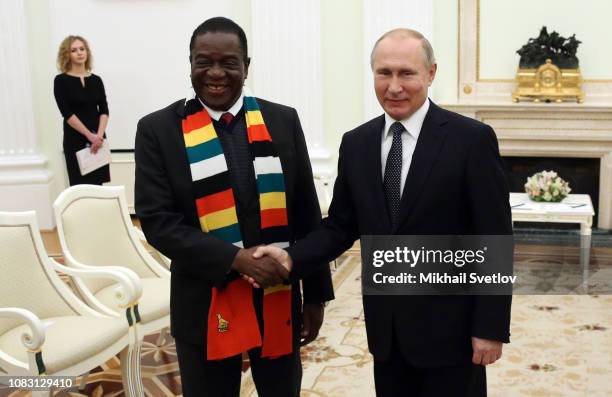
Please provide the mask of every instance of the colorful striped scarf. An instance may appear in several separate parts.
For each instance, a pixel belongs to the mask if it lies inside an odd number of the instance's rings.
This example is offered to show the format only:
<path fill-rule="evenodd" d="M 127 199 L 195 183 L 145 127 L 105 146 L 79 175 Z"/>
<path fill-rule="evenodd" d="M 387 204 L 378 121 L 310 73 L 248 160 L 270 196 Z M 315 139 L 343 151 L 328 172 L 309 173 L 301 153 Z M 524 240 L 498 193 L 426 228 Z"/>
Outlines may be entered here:
<path fill-rule="evenodd" d="M 281 285 L 264 289 L 263 308 L 264 329 L 263 344 L 254 308 L 252 286 L 241 278 L 229 282 L 223 289 L 213 287 L 211 303 L 208 311 L 207 359 L 214 360 L 231 357 L 256 347 L 262 346 L 262 357 L 276 357 L 292 353 L 291 285 Z M 239 247 L 244 247 L 236 211 L 234 193 L 231 187 L 230 176 L 223 150 L 209 114 L 196 97 L 186 102 L 186 116 L 182 121 L 182 130 L 190 167 L 197 211 L 202 231 Z M 286 205 L 285 186 L 281 163 L 254 96 L 244 96 L 244 107 L 249 145 L 255 173 L 259 197 L 262 243 L 287 247 L 289 234 Z"/>

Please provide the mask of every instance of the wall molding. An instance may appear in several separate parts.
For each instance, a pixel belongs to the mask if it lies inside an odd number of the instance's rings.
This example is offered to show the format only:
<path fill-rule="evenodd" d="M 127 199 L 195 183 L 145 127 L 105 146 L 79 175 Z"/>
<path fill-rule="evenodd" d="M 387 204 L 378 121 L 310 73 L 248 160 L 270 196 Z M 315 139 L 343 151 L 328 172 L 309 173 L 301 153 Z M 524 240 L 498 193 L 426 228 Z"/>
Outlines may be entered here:
<path fill-rule="evenodd" d="M 2 57 L 11 62 L 0 62 L 0 106 L 3 110 L 0 128 L 1 135 L 0 142 L 0 211 L 18 211 L 35 210 L 40 226 L 44 229 L 52 229 L 55 225 L 52 209 L 51 185 L 54 177 L 48 167 L 47 158 L 37 151 L 37 135 L 34 125 L 34 114 L 26 19 L 25 3 L 19 0 L 6 0 L 0 2 L 0 45 L 3 50 Z"/>
<path fill-rule="evenodd" d="M 459 0 L 459 16 L 458 35 L 459 39 L 458 58 L 459 77 L 458 98 L 459 103 L 511 103 L 511 94 L 515 88 L 514 80 L 498 79 L 480 79 L 480 72 L 480 0 Z M 582 86 L 585 96 L 585 104 L 612 104 L 612 80 L 584 80 Z"/>

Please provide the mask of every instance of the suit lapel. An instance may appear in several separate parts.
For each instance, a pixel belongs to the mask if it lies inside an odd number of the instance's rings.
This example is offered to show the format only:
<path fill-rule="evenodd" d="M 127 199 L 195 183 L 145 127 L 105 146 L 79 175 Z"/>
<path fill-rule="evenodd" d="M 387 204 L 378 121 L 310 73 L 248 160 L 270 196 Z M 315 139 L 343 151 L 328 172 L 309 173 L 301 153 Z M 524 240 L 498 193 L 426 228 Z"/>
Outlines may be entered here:
<path fill-rule="evenodd" d="M 380 217 L 382 230 L 386 231 L 391 230 L 391 223 L 384 192 L 382 173 L 381 151 L 382 137 L 382 133 L 385 121 L 384 114 L 373 120 L 373 125 L 367 132 L 366 141 L 364 147 L 365 154 L 363 163 L 364 181 L 372 181 L 373 185 L 371 190 L 374 196 L 373 208 L 380 208 Z"/>
<path fill-rule="evenodd" d="M 178 115 L 179 115 L 181 119 L 185 117 L 185 100 L 180 100 L 176 105 L 175 110 L 177 114 Z"/>
<path fill-rule="evenodd" d="M 447 121 L 441 109 L 436 106 L 433 102 L 430 102 L 430 107 L 424 121 L 415 149 L 403 191 L 398 225 L 394 231 L 395 232 L 404 224 L 411 214 L 417 199 L 430 173 L 432 167 L 440 153 L 446 134 L 446 130 L 440 127 Z"/>

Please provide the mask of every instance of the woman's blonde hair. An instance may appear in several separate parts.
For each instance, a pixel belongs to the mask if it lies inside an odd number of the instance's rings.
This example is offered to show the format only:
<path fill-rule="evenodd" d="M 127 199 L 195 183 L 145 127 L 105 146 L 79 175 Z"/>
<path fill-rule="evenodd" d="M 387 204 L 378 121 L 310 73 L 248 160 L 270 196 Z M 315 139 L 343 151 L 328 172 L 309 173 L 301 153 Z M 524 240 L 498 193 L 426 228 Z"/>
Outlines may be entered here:
<path fill-rule="evenodd" d="M 64 73 L 68 72 L 70 69 L 71 60 L 70 59 L 70 48 L 73 42 L 77 40 L 81 41 L 84 45 L 87 52 L 87 58 L 85 64 L 85 68 L 87 71 L 91 71 L 93 58 L 90 48 L 87 41 L 82 36 L 76 35 L 70 35 L 65 38 L 61 43 L 59 47 L 57 58 L 57 66 L 58 70 Z"/>

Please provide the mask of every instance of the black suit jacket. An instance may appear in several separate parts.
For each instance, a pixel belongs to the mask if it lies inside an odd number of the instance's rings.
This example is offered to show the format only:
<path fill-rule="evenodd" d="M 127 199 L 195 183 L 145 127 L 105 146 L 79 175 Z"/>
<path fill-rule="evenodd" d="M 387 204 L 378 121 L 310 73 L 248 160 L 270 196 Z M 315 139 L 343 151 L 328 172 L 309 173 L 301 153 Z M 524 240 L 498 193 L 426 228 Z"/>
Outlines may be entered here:
<path fill-rule="evenodd" d="M 180 100 L 165 108 L 144 117 L 138 123 L 135 147 L 136 172 L 135 183 L 135 202 L 136 212 L 149 243 L 172 260 L 171 269 L 171 331 L 174 336 L 195 344 L 205 344 L 207 326 L 206 322 L 211 296 L 211 287 L 223 285 L 227 278 L 230 266 L 239 248 L 201 231 L 192 190 L 192 183 L 181 126 L 181 121 L 184 116 L 184 100 Z M 281 161 L 286 185 L 286 198 L 291 241 L 301 238 L 318 226 L 321 217 L 303 132 L 295 109 L 258 99 L 260 109 Z M 319 263 L 318 270 L 303 281 L 304 301 L 308 303 L 324 302 L 333 299 L 333 290 L 329 267 Z M 300 327 L 301 299 L 299 284 L 294 283 L 294 329 L 297 333 Z M 261 291 L 256 291 L 255 296 L 256 302 L 261 299 Z"/>
<path fill-rule="evenodd" d="M 381 166 L 381 141 L 384 119 L 382 115 L 345 134 L 340 147 L 337 177 L 328 216 L 318 230 L 288 249 L 294 261 L 293 276 L 299 277 L 309 273 L 316 263 L 334 258 L 350 247 L 362 235 L 452 235 L 485 234 L 502 235 L 513 234 L 507 188 L 495 135 L 490 127 L 477 121 L 442 109 L 431 102 L 415 148 L 402 196 L 399 225 L 392 229 L 384 194 Z M 363 296 L 369 348 L 376 359 L 383 360 L 391 353 L 394 329 L 402 353 L 407 360 L 417 366 L 430 367 L 468 363 L 471 359 L 471 336 L 509 342 L 510 296 Z"/>

